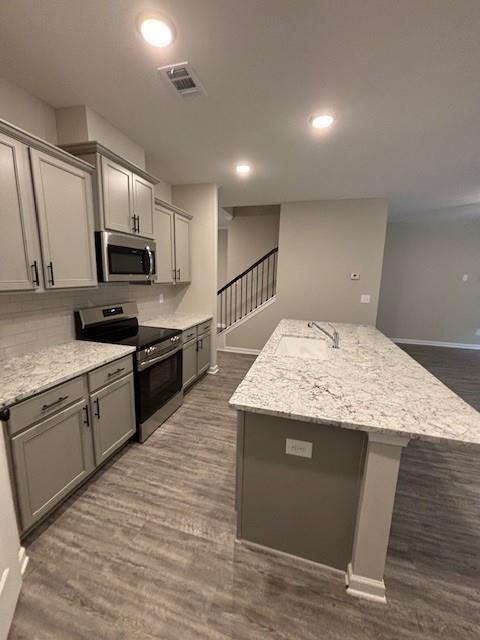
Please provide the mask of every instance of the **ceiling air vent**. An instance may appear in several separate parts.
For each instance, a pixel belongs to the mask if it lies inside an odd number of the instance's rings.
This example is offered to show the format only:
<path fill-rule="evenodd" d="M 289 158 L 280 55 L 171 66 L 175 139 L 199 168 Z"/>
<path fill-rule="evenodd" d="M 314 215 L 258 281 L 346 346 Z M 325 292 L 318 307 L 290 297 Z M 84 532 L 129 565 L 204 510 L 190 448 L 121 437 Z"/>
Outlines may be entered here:
<path fill-rule="evenodd" d="M 182 62 L 157 68 L 160 75 L 164 77 L 168 82 L 170 86 L 174 88 L 177 94 L 183 97 L 201 94 L 207 95 L 188 62 Z"/>

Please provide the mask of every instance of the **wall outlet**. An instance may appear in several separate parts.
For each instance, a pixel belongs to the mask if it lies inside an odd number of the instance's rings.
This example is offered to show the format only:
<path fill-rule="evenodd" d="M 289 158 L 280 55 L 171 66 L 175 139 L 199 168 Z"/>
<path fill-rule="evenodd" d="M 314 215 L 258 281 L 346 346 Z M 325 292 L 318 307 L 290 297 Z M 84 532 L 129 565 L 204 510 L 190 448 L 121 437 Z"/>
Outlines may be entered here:
<path fill-rule="evenodd" d="M 360 298 L 360 302 L 364 304 L 367 304 L 371 302 L 371 298 L 370 294 L 362 294 Z"/>
<path fill-rule="evenodd" d="M 286 454 L 291 455 L 307 458 L 312 458 L 312 450 L 313 446 L 312 442 L 303 441 L 287 438 L 286 441 Z"/>
<path fill-rule="evenodd" d="M 468 274 L 464 274 L 462 277 L 462 281 L 465 282 L 467 282 L 469 278 L 469 275 Z"/>
<path fill-rule="evenodd" d="M 351 280 L 359 280 L 360 278 L 360 274 L 357 272 L 352 272 L 350 276 L 351 278 Z"/>
<path fill-rule="evenodd" d="M 161 293 L 159 295 L 159 303 L 162 304 L 164 303 L 164 295 L 165 294 Z"/>

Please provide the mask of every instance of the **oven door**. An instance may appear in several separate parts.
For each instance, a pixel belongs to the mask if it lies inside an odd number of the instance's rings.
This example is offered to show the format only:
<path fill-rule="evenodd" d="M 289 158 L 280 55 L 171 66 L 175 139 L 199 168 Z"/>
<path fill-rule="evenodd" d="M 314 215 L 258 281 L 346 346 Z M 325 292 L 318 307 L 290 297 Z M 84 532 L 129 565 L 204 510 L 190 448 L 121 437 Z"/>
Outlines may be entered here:
<path fill-rule="evenodd" d="M 98 261 L 102 268 L 100 279 L 105 282 L 154 281 L 156 274 L 156 247 L 154 241 L 146 240 L 108 232 L 99 232 L 97 242 Z"/>
<path fill-rule="evenodd" d="M 182 361 L 183 363 L 182 346 L 173 351 L 152 360 L 144 364 L 138 363 L 137 368 L 137 418 L 140 424 L 144 423 L 173 397 L 182 390 L 183 380 Z"/>

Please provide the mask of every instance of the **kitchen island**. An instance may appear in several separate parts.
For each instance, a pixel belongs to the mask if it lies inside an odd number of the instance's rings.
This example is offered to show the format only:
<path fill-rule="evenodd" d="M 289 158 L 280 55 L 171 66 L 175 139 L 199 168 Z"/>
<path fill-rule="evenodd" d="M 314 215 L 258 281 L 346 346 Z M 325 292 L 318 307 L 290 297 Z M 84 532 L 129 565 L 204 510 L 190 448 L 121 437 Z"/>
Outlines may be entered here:
<path fill-rule="evenodd" d="M 336 324 L 340 339 L 339 349 L 334 349 L 328 338 L 305 321 L 282 320 L 230 400 L 231 407 L 238 410 L 237 477 L 237 536 L 240 540 L 299 556 L 346 573 L 347 589 L 350 594 L 385 602 L 384 570 L 402 448 L 413 438 L 480 445 L 480 415 L 372 326 Z"/>

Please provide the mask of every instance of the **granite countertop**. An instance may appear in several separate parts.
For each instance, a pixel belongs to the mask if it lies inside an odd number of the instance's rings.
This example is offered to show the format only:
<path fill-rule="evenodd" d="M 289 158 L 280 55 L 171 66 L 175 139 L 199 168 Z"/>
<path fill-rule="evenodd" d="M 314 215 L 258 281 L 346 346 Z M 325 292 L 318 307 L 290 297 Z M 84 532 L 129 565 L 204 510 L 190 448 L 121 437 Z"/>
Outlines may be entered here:
<path fill-rule="evenodd" d="M 306 321 L 282 320 L 230 400 L 230 406 L 235 409 L 354 429 L 435 441 L 442 440 L 480 444 L 480 413 L 466 403 L 374 327 L 348 324 L 335 324 L 340 336 L 340 349 L 329 348 L 326 360 L 308 359 L 275 354 L 276 349 L 282 337 L 286 335 L 323 339 L 317 329 L 308 327 Z"/>
<path fill-rule="evenodd" d="M 212 314 L 191 313 L 167 312 L 163 315 L 161 315 L 151 320 L 141 322 L 140 324 L 147 326 L 154 327 L 168 328 L 181 330 L 183 331 L 204 322 L 205 322 L 213 318 Z"/>
<path fill-rule="evenodd" d="M 9 406 L 54 386 L 129 354 L 135 352 L 135 347 L 122 345 L 98 343 L 74 340 L 70 342 L 54 346 L 4 361 L 1 365 L 0 378 L 0 406 Z"/>

